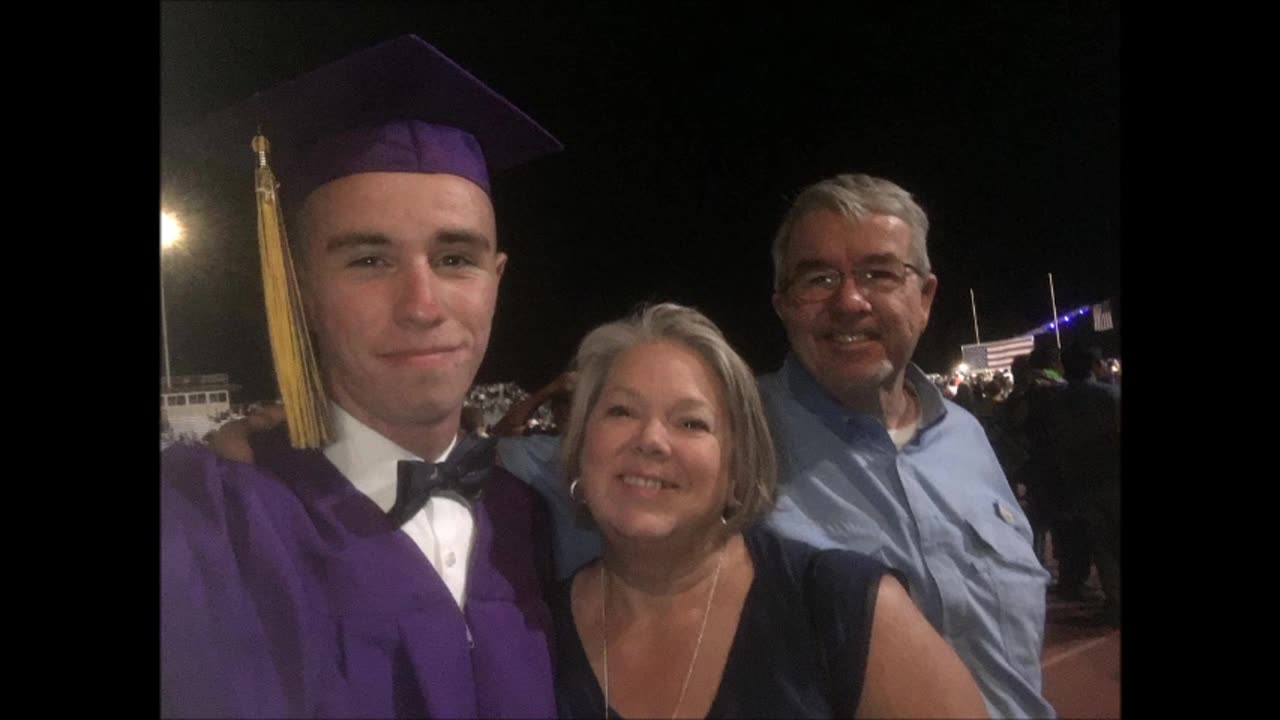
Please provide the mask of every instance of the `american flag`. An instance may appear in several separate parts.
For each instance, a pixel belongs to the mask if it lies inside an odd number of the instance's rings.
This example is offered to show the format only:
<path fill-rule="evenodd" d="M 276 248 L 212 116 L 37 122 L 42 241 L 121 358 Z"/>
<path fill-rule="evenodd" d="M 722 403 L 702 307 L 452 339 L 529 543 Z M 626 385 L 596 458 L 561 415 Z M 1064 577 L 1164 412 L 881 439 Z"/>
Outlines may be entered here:
<path fill-rule="evenodd" d="M 1110 299 L 1100 304 L 1093 305 L 1091 309 L 1094 331 L 1099 332 L 1110 330 L 1114 328 L 1111 312 Z"/>
<path fill-rule="evenodd" d="M 986 343 L 962 345 L 962 360 L 972 369 L 1005 369 L 1011 366 L 1014 358 L 1031 353 L 1034 348 L 1034 335 L 1026 335 L 1008 339 Z"/>

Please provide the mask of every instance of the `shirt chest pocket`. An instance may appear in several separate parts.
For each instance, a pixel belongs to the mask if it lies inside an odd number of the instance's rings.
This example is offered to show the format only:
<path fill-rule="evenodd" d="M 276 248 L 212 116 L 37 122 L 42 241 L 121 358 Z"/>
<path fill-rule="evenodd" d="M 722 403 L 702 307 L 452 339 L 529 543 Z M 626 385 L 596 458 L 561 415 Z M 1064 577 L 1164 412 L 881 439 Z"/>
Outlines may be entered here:
<path fill-rule="evenodd" d="M 996 607 L 991 609 L 997 618 L 1006 655 L 1024 667 L 1038 665 L 1044 626 L 1045 596 L 1048 574 L 1035 558 L 1027 533 L 1021 532 L 1017 516 L 996 502 L 992 510 L 966 519 L 967 532 L 971 535 L 971 561 L 990 584 Z"/>

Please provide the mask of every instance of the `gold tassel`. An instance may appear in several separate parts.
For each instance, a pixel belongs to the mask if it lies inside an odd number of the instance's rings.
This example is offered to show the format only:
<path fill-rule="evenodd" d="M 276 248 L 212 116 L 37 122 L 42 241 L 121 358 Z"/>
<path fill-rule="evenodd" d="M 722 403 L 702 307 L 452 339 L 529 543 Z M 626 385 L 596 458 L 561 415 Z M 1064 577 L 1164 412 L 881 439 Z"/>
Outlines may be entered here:
<path fill-rule="evenodd" d="M 258 216 L 258 236 L 269 334 L 276 376 L 286 415 L 291 443 L 295 448 L 320 448 L 330 443 L 333 436 L 327 398 L 311 343 L 300 291 L 278 203 L 278 184 L 267 162 L 269 142 L 259 133 L 253 138 L 252 147 L 258 158 L 255 175 Z"/>

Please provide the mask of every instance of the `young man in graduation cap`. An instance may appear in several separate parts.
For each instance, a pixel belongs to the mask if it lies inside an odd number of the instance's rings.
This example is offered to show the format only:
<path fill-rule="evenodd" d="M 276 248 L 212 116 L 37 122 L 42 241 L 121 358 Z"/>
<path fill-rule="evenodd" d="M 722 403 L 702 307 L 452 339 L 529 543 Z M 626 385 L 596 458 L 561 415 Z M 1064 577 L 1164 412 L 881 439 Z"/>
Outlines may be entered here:
<path fill-rule="evenodd" d="M 555 715 L 541 553 L 548 547 L 543 512 L 533 490 L 492 463 L 492 443 L 459 434 L 460 409 L 484 355 L 506 256 L 500 251 L 489 191 L 490 174 L 560 149 L 559 143 L 524 114 L 419 38 L 407 36 L 344 59 L 256 97 L 210 122 L 206 136 L 256 162 L 260 241 L 272 347 L 288 425 L 253 437 L 255 466 L 219 460 L 203 446 L 177 445 L 161 456 L 161 686 L 163 714 L 180 716 L 547 717 Z M 294 234 L 289 243 L 280 218 Z"/>

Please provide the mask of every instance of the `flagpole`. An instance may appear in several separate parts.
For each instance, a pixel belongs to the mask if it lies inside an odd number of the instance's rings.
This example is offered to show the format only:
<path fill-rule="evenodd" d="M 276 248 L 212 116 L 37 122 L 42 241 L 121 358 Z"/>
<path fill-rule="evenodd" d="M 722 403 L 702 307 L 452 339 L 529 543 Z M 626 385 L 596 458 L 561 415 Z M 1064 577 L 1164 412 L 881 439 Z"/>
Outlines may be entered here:
<path fill-rule="evenodd" d="M 1055 331 L 1055 337 L 1058 349 L 1061 349 L 1060 331 L 1060 323 L 1056 307 L 1056 297 L 1054 291 L 1054 287 L 1052 273 L 1048 273 L 1049 284 L 1051 295 L 1051 302 L 1053 310 L 1053 319 L 1052 323 Z"/>
<path fill-rule="evenodd" d="M 971 287 L 970 291 L 975 335 L 975 341 L 977 344 L 981 344 L 976 309 L 976 303 L 973 289 Z"/>

